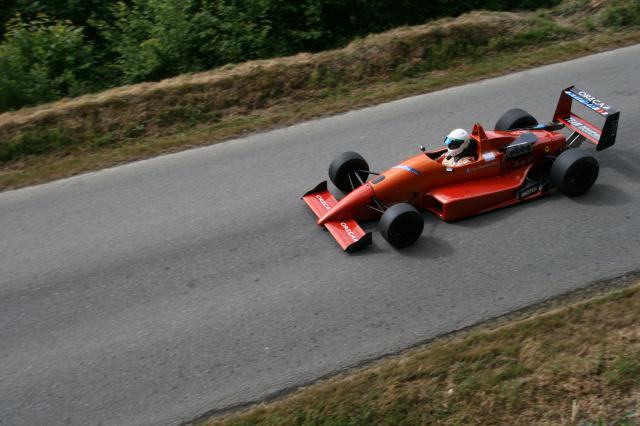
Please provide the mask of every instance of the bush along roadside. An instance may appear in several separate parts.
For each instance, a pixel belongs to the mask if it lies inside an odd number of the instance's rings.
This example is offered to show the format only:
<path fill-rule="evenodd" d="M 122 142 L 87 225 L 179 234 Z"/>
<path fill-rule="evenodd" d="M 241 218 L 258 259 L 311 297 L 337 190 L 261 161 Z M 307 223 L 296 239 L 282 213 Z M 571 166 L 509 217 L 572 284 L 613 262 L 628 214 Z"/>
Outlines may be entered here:
<path fill-rule="evenodd" d="M 557 5 L 561 0 L 470 0 L 462 2 L 417 2 L 410 0 L 306 0 L 302 2 L 251 0 L 91 0 L 64 2 L 58 0 L 20 1 L 4 1 L 0 13 L 0 112 L 127 84 L 158 80 L 185 73 L 202 71 L 226 64 L 338 48 L 356 37 L 404 25 L 414 25 L 479 9 L 496 11 L 511 10 L 530 10 Z"/>
<path fill-rule="evenodd" d="M 292 123 L 298 120 L 440 88 L 472 80 L 634 42 L 640 41 L 638 6 L 636 0 L 616 0 L 609 2 L 566 0 L 554 8 L 532 12 L 476 12 L 415 27 L 406 27 L 356 40 L 343 49 L 226 66 L 209 72 L 184 75 L 156 83 L 143 83 L 0 115 L 0 188 L 19 186 L 222 139 L 237 135 L 245 131 Z"/>

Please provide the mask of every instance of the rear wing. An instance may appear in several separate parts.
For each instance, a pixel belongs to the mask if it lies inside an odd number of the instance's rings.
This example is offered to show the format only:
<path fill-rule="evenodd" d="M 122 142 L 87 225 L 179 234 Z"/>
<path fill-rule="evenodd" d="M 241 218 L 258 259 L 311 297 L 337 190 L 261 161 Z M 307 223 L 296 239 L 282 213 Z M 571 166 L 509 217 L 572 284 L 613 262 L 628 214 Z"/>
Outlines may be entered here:
<path fill-rule="evenodd" d="M 576 88 L 574 85 L 563 90 L 561 94 L 553 117 L 553 121 L 564 125 L 570 129 L 596 145 L 596 149 L 599 151 L 614 145 L 616 136 L 620 112 L 615 110 L 603 101 L 591 95 L 587 92 Z M 584 106 L 605 118 L 604 125 L 600 128 L 571 111 L 573 100 L 575 100 Z"/>

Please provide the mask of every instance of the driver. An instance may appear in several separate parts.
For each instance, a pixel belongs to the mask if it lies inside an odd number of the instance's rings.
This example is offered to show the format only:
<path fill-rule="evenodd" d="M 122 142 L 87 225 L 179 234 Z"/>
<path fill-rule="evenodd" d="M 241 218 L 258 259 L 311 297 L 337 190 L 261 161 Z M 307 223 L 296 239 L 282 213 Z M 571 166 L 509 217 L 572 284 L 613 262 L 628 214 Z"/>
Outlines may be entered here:
<path fill-rule="evenodd" d="M 475 151 L 474 147 L 471 143 L 468 132 L 463 129 L 455 129 L 449 133 L 444 142 L 447 147 L 447 152 L 441 155 L 439 159 L 444 166 L 451 167 L 455 167 L 465 165 L 475 161 Z"/>

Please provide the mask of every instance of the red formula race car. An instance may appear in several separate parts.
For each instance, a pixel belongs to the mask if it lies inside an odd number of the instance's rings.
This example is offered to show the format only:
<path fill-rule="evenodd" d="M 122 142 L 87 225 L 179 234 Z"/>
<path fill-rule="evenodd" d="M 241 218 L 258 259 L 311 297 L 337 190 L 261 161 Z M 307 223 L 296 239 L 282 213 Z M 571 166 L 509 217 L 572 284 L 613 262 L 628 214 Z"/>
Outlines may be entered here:
<path fill-rule="evenodd" d="M 614 145 L 620 113 L 607 104 L 586 92 L 572 86 L 562 91 L 552 122 L 540 126 L 534 117 L 520 109 L 509 110 L 497 121 L 494 131 L 486 131 L 476 123 L 470 135 L 471 149 L 474 153 L 472 162 L 458 167 L 448 167 L 442 164 L 442 156 L 447 149 L 428 152 L 421 146 L 421 153 L 412 157 L 382 173 L 371 172 L 365 158 L 354 152 L 345 152 L 336 157 L 329 167 L 329 176 L 333 184 L 346 194 L 339 202 L 329 191 L 325 180 L 302 197 L 318 218 L 317 224 L 326 227 L 343 249 L 350 252 L 371 244 L 371 234 L 363 231 L 357 222 L 379 219 L 379 228 L 382 235 L 391 245 L 398 248 L 411 245 L 421 236 L 425 221 L 417 209 L 430 211 L 446 221 L 453 221 L 492 210 L 541 197 L 555 188 L 568 196 L 577 196 L 588 190 L 597 179 L 599 168 L 597 160 L 584 150 L 577 149 L 585 139 L 592 142 L 598 151 Z M 604 123 L 600 127 L 571 112 L 573 101 L 598 114 Z M 566 127 L 572 131 L 569 138 L 559 131 Z"/>

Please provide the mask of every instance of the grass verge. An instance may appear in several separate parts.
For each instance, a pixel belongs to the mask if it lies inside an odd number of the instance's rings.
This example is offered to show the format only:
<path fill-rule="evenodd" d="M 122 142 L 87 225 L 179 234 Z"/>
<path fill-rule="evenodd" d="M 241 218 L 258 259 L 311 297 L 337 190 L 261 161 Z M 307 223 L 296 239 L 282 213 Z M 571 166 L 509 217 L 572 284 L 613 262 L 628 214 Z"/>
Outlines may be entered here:
<path fill-rule="evenodd" d="M 527 319 L 511 321 L 494 328 L 469 332 L 465 335 L 435 342 L 354 372 L 307 387 L 281 400 L 253 407 L 242 413 L 200 421 L 199 425 L 364 425 L 377 424 L 504 425 L 631 425 L 640 424 L 640 285 L 635 286 L 542 313 L 538 313 Z"/>
<path fill-rule="evenodd" d="M 0 115 L 0 190 L 28 185 L 200 145 L 210 144 L 253 131 L 291 124 L 303 120 L 413 95 L 640 42 L 640 8 L 635 0 L 614 0 L 608 3 L 583 0 L 566 0 L 554 9 L 523 13 L 499 13 L 477 12 L 416 27 L 401 28 L 355 41 L 344 49 L 311 55 L 306 54 L 266 61 L 256 61 L 199 74 L 183 76 L 157 83 L 146 83 Z"/>

